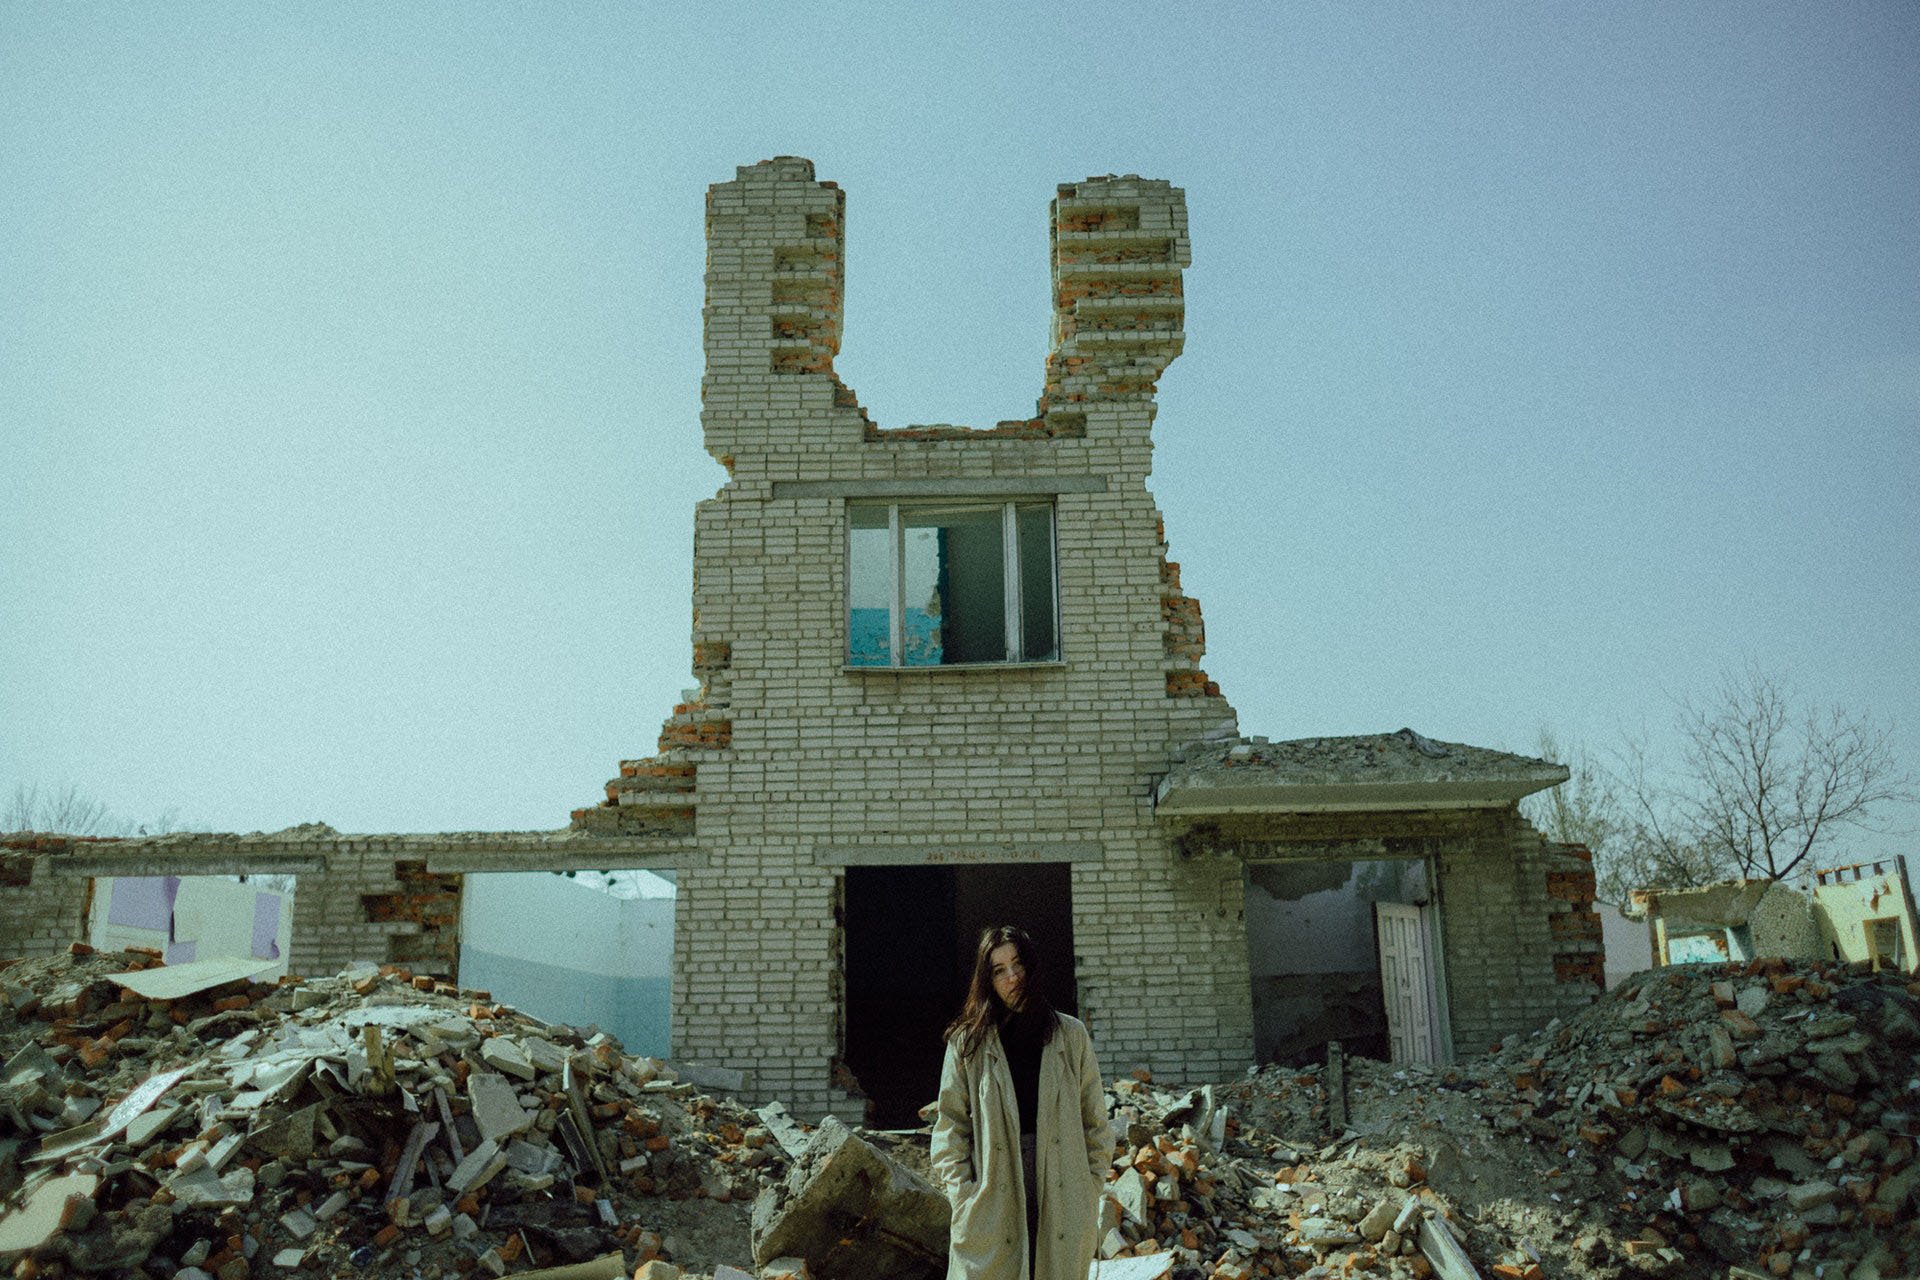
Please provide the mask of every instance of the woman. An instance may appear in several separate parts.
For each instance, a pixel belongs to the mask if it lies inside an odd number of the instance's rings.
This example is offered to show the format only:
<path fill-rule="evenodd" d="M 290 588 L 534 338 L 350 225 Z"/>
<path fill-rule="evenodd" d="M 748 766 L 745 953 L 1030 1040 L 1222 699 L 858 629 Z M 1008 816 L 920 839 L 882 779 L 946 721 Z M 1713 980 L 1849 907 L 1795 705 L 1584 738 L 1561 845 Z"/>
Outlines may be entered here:
<path fill-rule="evenodd" d="M 932 1163 L 952 1206 L 948 1280 L 1084 1280 L 1096 1247 L 1098 1203 L 1113 1151 L 1102 1083 L 1089 1036 L 1081 1021 L 1055 1011 L 1039 987 L 1033 940 L 1018 927 L 1000 926 L 982 932 L 965 1006 L 946 1032 L 947 1048 L 931 1148 Z"/>

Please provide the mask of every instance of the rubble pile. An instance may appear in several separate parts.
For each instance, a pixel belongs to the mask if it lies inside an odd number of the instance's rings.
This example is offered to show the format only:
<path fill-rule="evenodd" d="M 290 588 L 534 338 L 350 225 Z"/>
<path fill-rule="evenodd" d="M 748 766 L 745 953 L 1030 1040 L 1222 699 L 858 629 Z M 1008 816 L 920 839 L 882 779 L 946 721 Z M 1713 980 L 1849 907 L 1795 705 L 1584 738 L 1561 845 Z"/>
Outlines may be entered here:
<path fill-rule="evenodd" d="M 944 1266 L 946 1202 L 926 1177 L 926 1132 L 858 1135 L 829 1120 L 810 1136 L 775 1102 L 755 1113 L 698 1092 L 699 1074 L 623 1053 L 610 1038 L 545 1023 L 401 969 L 364 966 L 321 981 L 263 985 L 192 965 L 161 969 L 153 953 L 86 954 L 74 953 L 0 969 L 0 1266 L 25 1279 L 76 1275 L 241 1280 L 284 1273 L 430 1280 L 452 1276 L 752 1278 L 726 1263 L 752 1257 L 762 1277 L 838 1280 L 937 1275 Z M 1639 975 L 1579 1014 L 1445 1068 L 1335 1058 L 1335 1065 L 1257 1068 L 1233 1083 L 1169 1090 L 1140 1070 L 1108 1087 L 1117 1142 L 1100 1225 L 1099 1276 L 1130 1280 L 1590 1278 L 1873 1280 L 1920 1273 L 1920 982 L 1859 967 L 1771 961 L 1667 968 Z"/>
<path fill-rule="evenodd" d="M 78 943 L 70 954 L 0 968 L 0 1262 L 16 1278 L 79 1275 L 229 1280 L 283 1274 L 419 1277 L 517 1274 L 597 1260 L 593 1273 L 677 1275 L 673 1255 L 745 1256 L 747 1202 L 784 1172 L 787 1159 L 765 1124 L 740 1106 L 702 1094 L 658 1060 L 625 1056 L 614 1040 L 540 1022 L 469 992 L 391 967 L 362 966 L 327 980 L 260 985 L 240 978 L 157 999 L 133 988 L 191 981 L 195 965 L 162 969 L 154 952 L 95 953 Z"/>
<path fill-rule="evenodd" d="M 1724 1275 L 1731 1264 L 1761 1275 L 1858 1280 L 1920 1272 L 1920 1166 L 1914 1159 L 1920 1116 L 1920 986 L 1907 975 L 1846 966 L 1767 959 L 1745 964 L 1675 966 L 1638 975 L 1580 1014 L 1448 1068 L 1405 1068 L 1349 1059 L 1346 1099 L 1357 1150 L 1347 1165 L 1385 1143 L 1430 1171 L 1430 1183 L 1465 1208 L 1451 1215 L 1475 1258 L 1520 1269 L 1542 1262 L 1590 1274 Z M 1226 1090 L 1258 1124 L 1279 1135 L 1324 1135 L 1330 1110 L 1323 1068 L 1267 1068 Z"/>
<path fill-rule="evenodd" d="M 1666 1258 L 1701 1252 L 1787 1277 L 1805 1269 L 1827 1276 L 1911 1275 L 1920 1267 L 1920 1167 L 1914 1160 L 1920 1113 L 1920 984 L 1895 971 L 1767 959 L 1744 964 L 1678 966 L 1644 973 L 1574 1019 L 1546 1029 L 1474 1064 L 1503 1109 L 1495 1127 L 1530 1134 L 1565 1151 L 1575 1177 L 1596 1176 L 1617 1199 L 1627 1254 Z"/>
<path fill-rule="evenodd" d="M 1175 1279 L 1251 1280 L 1257 1276 L 1368 1274 L 1418 1280 L 1434 1273 L 1429 1257 L 1438 1250 L 1454 1256 L 1465 1233 L 1454 1222 L 1452 1205 L 1423 1185 L 1425 1169 L 1406 1151 L 1370 1156 L 1358 1150 L 1354 1134 L 1304 1147 L 1244 1125 L 1224 1099 L 1247 1096 L 1245 1089 L 1205 1087 L 1178 1094 L 1155 1090 L 1145 1071 L 1109 1086 L 1110 1104 L 1121 1140 L 1103 1207 L 1101 1258 L 1165 1256 Z M 1318 1079 L 1306 1074 L 1299 1087 L 1318 1092 Z"/>

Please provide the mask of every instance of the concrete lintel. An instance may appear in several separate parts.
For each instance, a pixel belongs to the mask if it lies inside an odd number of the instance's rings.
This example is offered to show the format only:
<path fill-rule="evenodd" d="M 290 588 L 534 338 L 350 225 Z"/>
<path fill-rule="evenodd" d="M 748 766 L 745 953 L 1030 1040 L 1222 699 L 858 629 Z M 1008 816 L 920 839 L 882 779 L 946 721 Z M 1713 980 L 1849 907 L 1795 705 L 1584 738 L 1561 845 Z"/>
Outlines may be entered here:
<path fill-rule="evenodd" d="M 522 849 L 457 849 L 429 852 L 426 856 L 428 874 L 477 874 L 495 872 L 566 871 L 571 870 L 633 870 L 667 871 L 707 865 L 707 852 L 676 840 L 663 840 L 651 843 L 643 837 L 623 840 L 613 839 L 591 846 L 578 842 L 543 847 L 535 845 Z"/>
<path fill-rule="evenodd" d="M 216 852 L 184 851 L 177 853 L 144 852 L 102 853 L 49 858 L 49 873 L 56 877 L 134 877 L 245 874 L 324 874 L 328 866 L 325 854 L 309 852 L 250 852 L 235 850 Z"/>
<path fill-rule="evenodd" d="M 814 862 L 821 866 L 920 866 L 1096 862 L 1104 860 L 1104 845 L 1094 841 L 1070 841 L 1044 844 L 948 845 L 839 845 L 815 847 Z"/>
<path fill-rule="evenodd" d="M 921 477 L 772 482 L 773 499 L 828 498 L 1000 497 L 1105 492 L 1108 484 L 1104 476 L 1053 476 Z"/>
<path fill-rule="evenodd" d="M 1315 861 L 1341 862 L 1402 859 L 1409 860 L 1471 851 L 1473 840 L 1460 837 L 1398 837 L 1307 840 L 1236 838 L 1190 834 L 1180 840 L 1180 850 L 1185 857 L 1235 858 L 1252 864 Z"/>
<path fill-rule="evenodd" d="M 1314 861 L 1353 861 L 1422 856 L 1419 852 L 1391 850 L 1384 839 L 1355 838 L 1342 840 L 1310 841 L 1235 841 L 1221 850 L 1249 862 Z"/>

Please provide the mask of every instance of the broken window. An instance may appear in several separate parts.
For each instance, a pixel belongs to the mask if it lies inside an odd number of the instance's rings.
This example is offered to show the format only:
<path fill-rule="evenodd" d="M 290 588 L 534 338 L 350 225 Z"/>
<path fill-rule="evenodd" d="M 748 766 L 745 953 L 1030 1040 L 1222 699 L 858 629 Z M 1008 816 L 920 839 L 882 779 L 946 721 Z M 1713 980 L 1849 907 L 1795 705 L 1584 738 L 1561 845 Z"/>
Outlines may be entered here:
<path fill-rule="evenodd" d="M 916 667 L 976 663 L 1058 661 L 1053 508 L 1051 502 L 1030 500 L 999 503 L 909 504 L 849 504 L 848 664 L 856 666 Z"/>

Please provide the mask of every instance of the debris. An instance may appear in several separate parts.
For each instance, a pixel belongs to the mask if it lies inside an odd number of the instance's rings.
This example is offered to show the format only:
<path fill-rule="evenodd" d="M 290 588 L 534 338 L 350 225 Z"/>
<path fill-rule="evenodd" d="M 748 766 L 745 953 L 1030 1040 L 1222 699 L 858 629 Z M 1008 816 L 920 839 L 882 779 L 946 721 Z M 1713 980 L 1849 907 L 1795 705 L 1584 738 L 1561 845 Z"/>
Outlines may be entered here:
<path fill-rule="evenodd" d="M 1166 1280 L 1172 1273 L 1174 1259 L 1171 1253 L 1157 1253 L 1148 1255 L 1096 1261 L 1089 1273 L 1088 1280 Z"/>
<path fill-rule="evenodd" d="M 157 956 L 132 951 L 64 954 L 6 964 L 0 1030 L 0 1271 L 25 1275 L 387 1275 L 430 1280 L 466 1275 L 626 1276 L 648 1261 L 704 1277 L 719 1261 L 749 1256 L 748 1201 L 788 1163 L 754 1114 L 676 1080 L 663 1062 L 627 1057 L 611 1039 L 541 1022 L 394 967 L 359 966 L 334 978 L 253 984 L 239 970 L 157 966 Z"/>
<path fill-rule="evenodd" d="M 0 1219 L 0 1254 L 33 1248 L 62 1228 L 68 1205 L 75 1197 L 91 1198 L 99 1182 L 95 1175 L 82 1173 L 53 1178 L 43 1182 L 29 1195 L 24 1205 Z"/>
<path fill-rule="evenodd" d="M 274 967 L 276 962 L 247 958 L 217 957 L 121 975 L 120 981 L 127 989 L 147 1000 L 178 1000 L 249 978 Z"/>
<path fill-rule="evenodd" d="M 948 1206 L 924 1178 L 925 1135 L 856 1134 L 831 1121 L 809 1136 L 777 1102 L 753 1112 L 691 1086 L 668 1062 L 627 1056 L 605 1038 L 541 1022 L 388 966 L 272 986 L 236 979 L 172 999 L 133 991 L 154 957 L 112 952 L 17 961 L 0 977 L 0 1270 L 80 1276 L 368 1275 L 417 1280 L 604 1273 L 654 1280 L 847 1280 L 943 1273 Z M 1116 1133 L 1093 1280 L 1427 1280 L 1458 1275 L 1461 1259 L 1489 1280 L 1798 1276 L 1855 1279 L 1920 1274 L 1920 998 L 1910 976 L 1832 964 L 1762 962 L 1670 967 L 1634 978 L 1589 1008 L 1450 1066 L 1395 1065 L 1343 1054 L 1337 1091 L 1326 1065 L 1264 1066 L 1233 1082 L 1173 1087 L 1131 1071 L 1107 1088 Z M 723 1265 L 754 1259 L 760 1276 Z"/>
<path fill-rule="evenodd" d="M 816 1280 L 866 1280 L 883 1276 L 899 1280 L 921 1280 L 945 1273 L 951 1209 L 943 1193 L 831 1117 L 824 1120 L 784 1183 L 763 1190 L 753 1210 L 753 1257 L 757 1266 L 788 1255 L 806 1258 Z"/>

